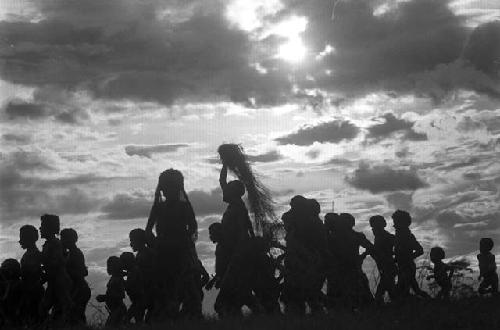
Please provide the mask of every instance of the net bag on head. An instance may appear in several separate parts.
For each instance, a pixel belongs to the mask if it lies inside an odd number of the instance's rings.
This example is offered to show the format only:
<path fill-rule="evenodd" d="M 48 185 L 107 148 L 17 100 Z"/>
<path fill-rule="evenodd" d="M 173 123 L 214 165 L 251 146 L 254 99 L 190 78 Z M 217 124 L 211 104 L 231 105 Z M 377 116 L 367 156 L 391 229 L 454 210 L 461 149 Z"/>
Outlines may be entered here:
<path fill-rule="evenodd" d="M 240 145 L 234 144 L 224 144 L 219 146 L 218 151 L 221 160 L 238 178 L 244 184 L 248 194 L 248 200 L 250 205 L 250 209 L 254 216 L 256 230 L 266 232 L 276 220 L 276 216 L 274 212 L 274 202 L 269 191 L 260 180 L 256 177 L 251 168 L 244 153 L 243 149 Z"/>

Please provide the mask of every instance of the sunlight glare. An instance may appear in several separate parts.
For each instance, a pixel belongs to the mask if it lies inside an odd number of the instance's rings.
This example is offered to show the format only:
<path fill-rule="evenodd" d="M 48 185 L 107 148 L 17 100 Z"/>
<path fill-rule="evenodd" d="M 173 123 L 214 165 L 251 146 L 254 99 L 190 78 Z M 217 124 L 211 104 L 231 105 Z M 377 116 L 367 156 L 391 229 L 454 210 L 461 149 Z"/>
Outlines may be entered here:
<path fill-rule="evenodd" d="M 277 57 L 291 63 L 298 63 L 304 60 L 307 54 L 307 50 L 300 38 L 293 38 L 279 47 Z"/>

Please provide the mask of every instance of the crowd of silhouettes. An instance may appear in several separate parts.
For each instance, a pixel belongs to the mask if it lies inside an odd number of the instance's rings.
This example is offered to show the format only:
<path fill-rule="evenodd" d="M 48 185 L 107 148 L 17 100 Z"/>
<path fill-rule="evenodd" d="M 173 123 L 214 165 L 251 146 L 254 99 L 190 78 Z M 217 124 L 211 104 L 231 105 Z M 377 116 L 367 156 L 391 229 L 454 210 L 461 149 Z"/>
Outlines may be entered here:
<path fill-rule="evenodd" d="M 160 175 L 154 201 L 145 229 L 137 228 L 129 232 L 131 251 L 107 258 L 107 272 L 110 276 L 105 291 L 96 296 L 97 301 L 105 304 L 109 314 L 106 324 L 112 327 L 129 323 L 157 322 L 181 318 L 203 318 L 202 305 L 204 290 L 219 289 L 214 308 L 220 317 L 241 315 L 243 305 L 255 313 L 272 313 L 313 314 L 338 309 L 358 310 L 368 305 L 402 301 L 414 295 L 426 300 L 430 296 L 418 285 L 415 259 L 423 255 L 424 250 L 410 229 L 412 219 L 408 211 L 396 210 L 392 215 L 395 234 L 388 232 L 386 219 L 379 214 L 368 219 L 375 239 L 372 244 L 363 233 L 354 230 L 356 218 L 350 213 L 327 213 L 322 221 L 320 205 L 316 200 L 297 195 L 290 200 L 290 209 L 282 215 L 283 240 L 277 240 L 273 232 L 264 230 L 262 237 L 255 234 L 249 212 L 243 200 L 245 185 L 239 180 L 227 181 L 227 167 L 224 163 L 220 176 L 223 200 L 228 205 L 220 222 L 213 223 L 208 227 L 210 240 L 215 244 L 215 275 L 210 277 L 198 257 L 195 246 L 198 230 L 194 210 L 184 189 L 184 178 L 180 171 L 170 169 Z M 19 262 L 15 259 L 5 259 L 0 266 L 0 322 L 15 326 L 28 327 L 48 322 L 61 325 L 86 324 L 85 310 L 92 294 L 85 278 L 88 274 L 83 252 L 77 247 L 78 233 L 70 228 L 60 230 L 59 216 L 44 214 L 39 230 L 29 224 L 19 228 L 20 246 L 26 251 Z M 479 245 L 480 294 L 498 294 L 498 280 L 492 238 L 482 238 Z M 436 299 L 450 299 L 454 268 L 444 262 L 445 252 L 440 246 L 430 250 L 430 259 L 434 266 L 433 273 L 428 279 L 434 279 L 440 289 Z M 373 258 L 378 270 L 379 278 L 375 293 L 371 294 L 369 280 L 362 267 L 366 256 Z M 36 247 L 39 236 L 45 240 L 41 251 Z"/>

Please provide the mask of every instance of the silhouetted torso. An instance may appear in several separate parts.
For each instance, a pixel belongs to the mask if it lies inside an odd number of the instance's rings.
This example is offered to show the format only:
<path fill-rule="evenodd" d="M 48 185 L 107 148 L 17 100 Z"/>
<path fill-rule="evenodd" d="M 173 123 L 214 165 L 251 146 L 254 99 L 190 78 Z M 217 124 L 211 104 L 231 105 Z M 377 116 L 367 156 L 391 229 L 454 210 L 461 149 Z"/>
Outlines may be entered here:
<path fill-rule="evenodd" d="M 238 200 L 229 204 L 221 220 L 223 236 L 222 246 L 229 251 L 234 251 L 240 242 L 251 237 L 250 236 L 249 231 L 252 227 L 247 208 L 242 200 Z"/>
<path fill-rule="evenodd" d="M 197 230 L 197 225 L 194 213 L 187 202 L 179 201 L 167 201 L 155 204 L 152 210 L 153 215 L 156 219 L 156 230 L 159 239 L 167 239 L 172 242 L 184 243 L 188 241 L 191 235 L 195 234 Z"/>

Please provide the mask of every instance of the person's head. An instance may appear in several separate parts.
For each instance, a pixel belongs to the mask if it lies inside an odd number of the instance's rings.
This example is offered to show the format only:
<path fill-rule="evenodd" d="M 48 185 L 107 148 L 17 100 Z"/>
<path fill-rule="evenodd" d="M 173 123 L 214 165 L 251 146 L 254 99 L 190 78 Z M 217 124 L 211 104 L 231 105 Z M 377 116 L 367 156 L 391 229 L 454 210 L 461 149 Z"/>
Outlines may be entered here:
<path fill-rule="evenodd" d="M 45 214 L 41 216 L 40 236 L 45 239 L 50 238 L 58 234 L 59 234 L 60 228 L 60 221 L 58 215 Z"/>
<path fill-rule="evenodd" d="M 354 228 L 355 224 L 355 219 L 353 215 L 349 213 L 342 213 L 339 215 L 342 228 L 349 229 L 350 229 Z"/>
<path fill-rule="evenodd" d="M 62 230 L 61 229 L 60 236 L 61 242 L 64 248 L 69 248 L 75 246 L 77 241 L 78 241 L 78 235 L 76 231 L 74 229 L 70 228 L 66 228 Z"/>
<path fill-rule="evenodd" d="M 340 217 L 339 216 L 337 213 L 327 213 L 325 216 L 324 220 L 324 224 L 327 231 L 334 231 L 337 229 L 338 229 Z"/>
<path fill-rule="evenodd" d="M 291 209 L 295 211 L 305 211 L 303 210 L 307 208 L 308 199 L 301 195 L 297 195 L 291 198 L 290 205 Z"/>
<path fill-rule="evenodd" d="M 120 256 L 120 261 L 123 267 L 123 269 L 127 270 L 127 271 L 133 268 L 135 264 L 136 260 L 134 254 L 131 252 L 122 252 Z"/>
<path fill-rule="evenodd" d="M 115 256 L 112 256 L 107 259 L 107 273 L 112 276 L 115 275 L 122 275 L 122 273 L 123 267 L 119 257 Z"/>
<path fill-rule="evenodd" d="M 494 243 L 492 239 L 490 238 L 481 238 L 480 241 L 480 252 L 483 253 L 489 252 L 493 249 Z"/>
<path fill-rule="evenodd" d="M 227 184 L 223 189 L 223 201 L 227 203 L 230 203 L 237 200 L 241 199 L 245 193 L 245 187 L 243 183 L 239 180 L 234 180 L 227 183 Z"/>
<path fill-rule="evenodd" d="M 131 230 L 129 234 L 130 243 L 130 247 L 131 247 L 133 251 L 137 251 L 145 246 L 147 242 L 146 234 L 145 230 L 144 230 L 140 228 L 136 228 L 136 229 Z"/>
<path fill-rule="evenodd" d="M 433 263 L 436 263 L 442 261 L 445 257 L 445 250 L 440 247 L 432 247 L 430 251 L 430 258 Z"/>
<path fill-rule="evenodd" d="M 21 247 L 21 248 L 26 249 L 26 248 L 34 246 L 39 237 L 39 235 L 38 231 L 34 226 L 30 225 L 25 225 L 20 228 L 19 236 L 20 236 L 19 242 Z"/>
<path fill-rule="evenodd" d="M 386 221 L 384 217 L 380 215 L 376 215 L 371 217 L 370 216 L 369 223 L 372 228 L 373 232 L 378 232 L 383 231 L 387 224 Z"/>
<path fill-rule="evenodd" d="M 216 222 L 211 224 L 208 229 L 209 229 L 209 236 L 210 240 L 214 243 L 217 243 L 221 241 L 222 235 L 222 225 L 220 222 Z"/>
<path fill-rule="evenodd" d="M 319 215 L 321 211 L 321 207 L 319 203 L 316 199 L 308 199 L 307 202 L 308 206 L 308 210 L 311 215 L 315 216 L 319 216 Z"/>
<path fill-rule="evenodd" d="M 392 215 L 394 226 L 396 230 L 401 230 L 407 228 L 411 225 L 412 220 L 410 215 L 408 212 L 401 210 L 396 210 Z"/>
<path fill-rule="evenodd" d="M 0 269 L 3 276 L 8 280 L 18 280 L 21 276 L 21 268 L 19 263 L 16 259 L 10 258 L 4 260 L 0 266 Z"/>
<path fill-rule="evenodd" d="M 172 168 L 165 171 L 160 174 L 158 184 L 158 188 L 163 194 L 167 200 L 179 200 L 181 194 L 184 190 L 184 178 L 181 172 Z"/>

